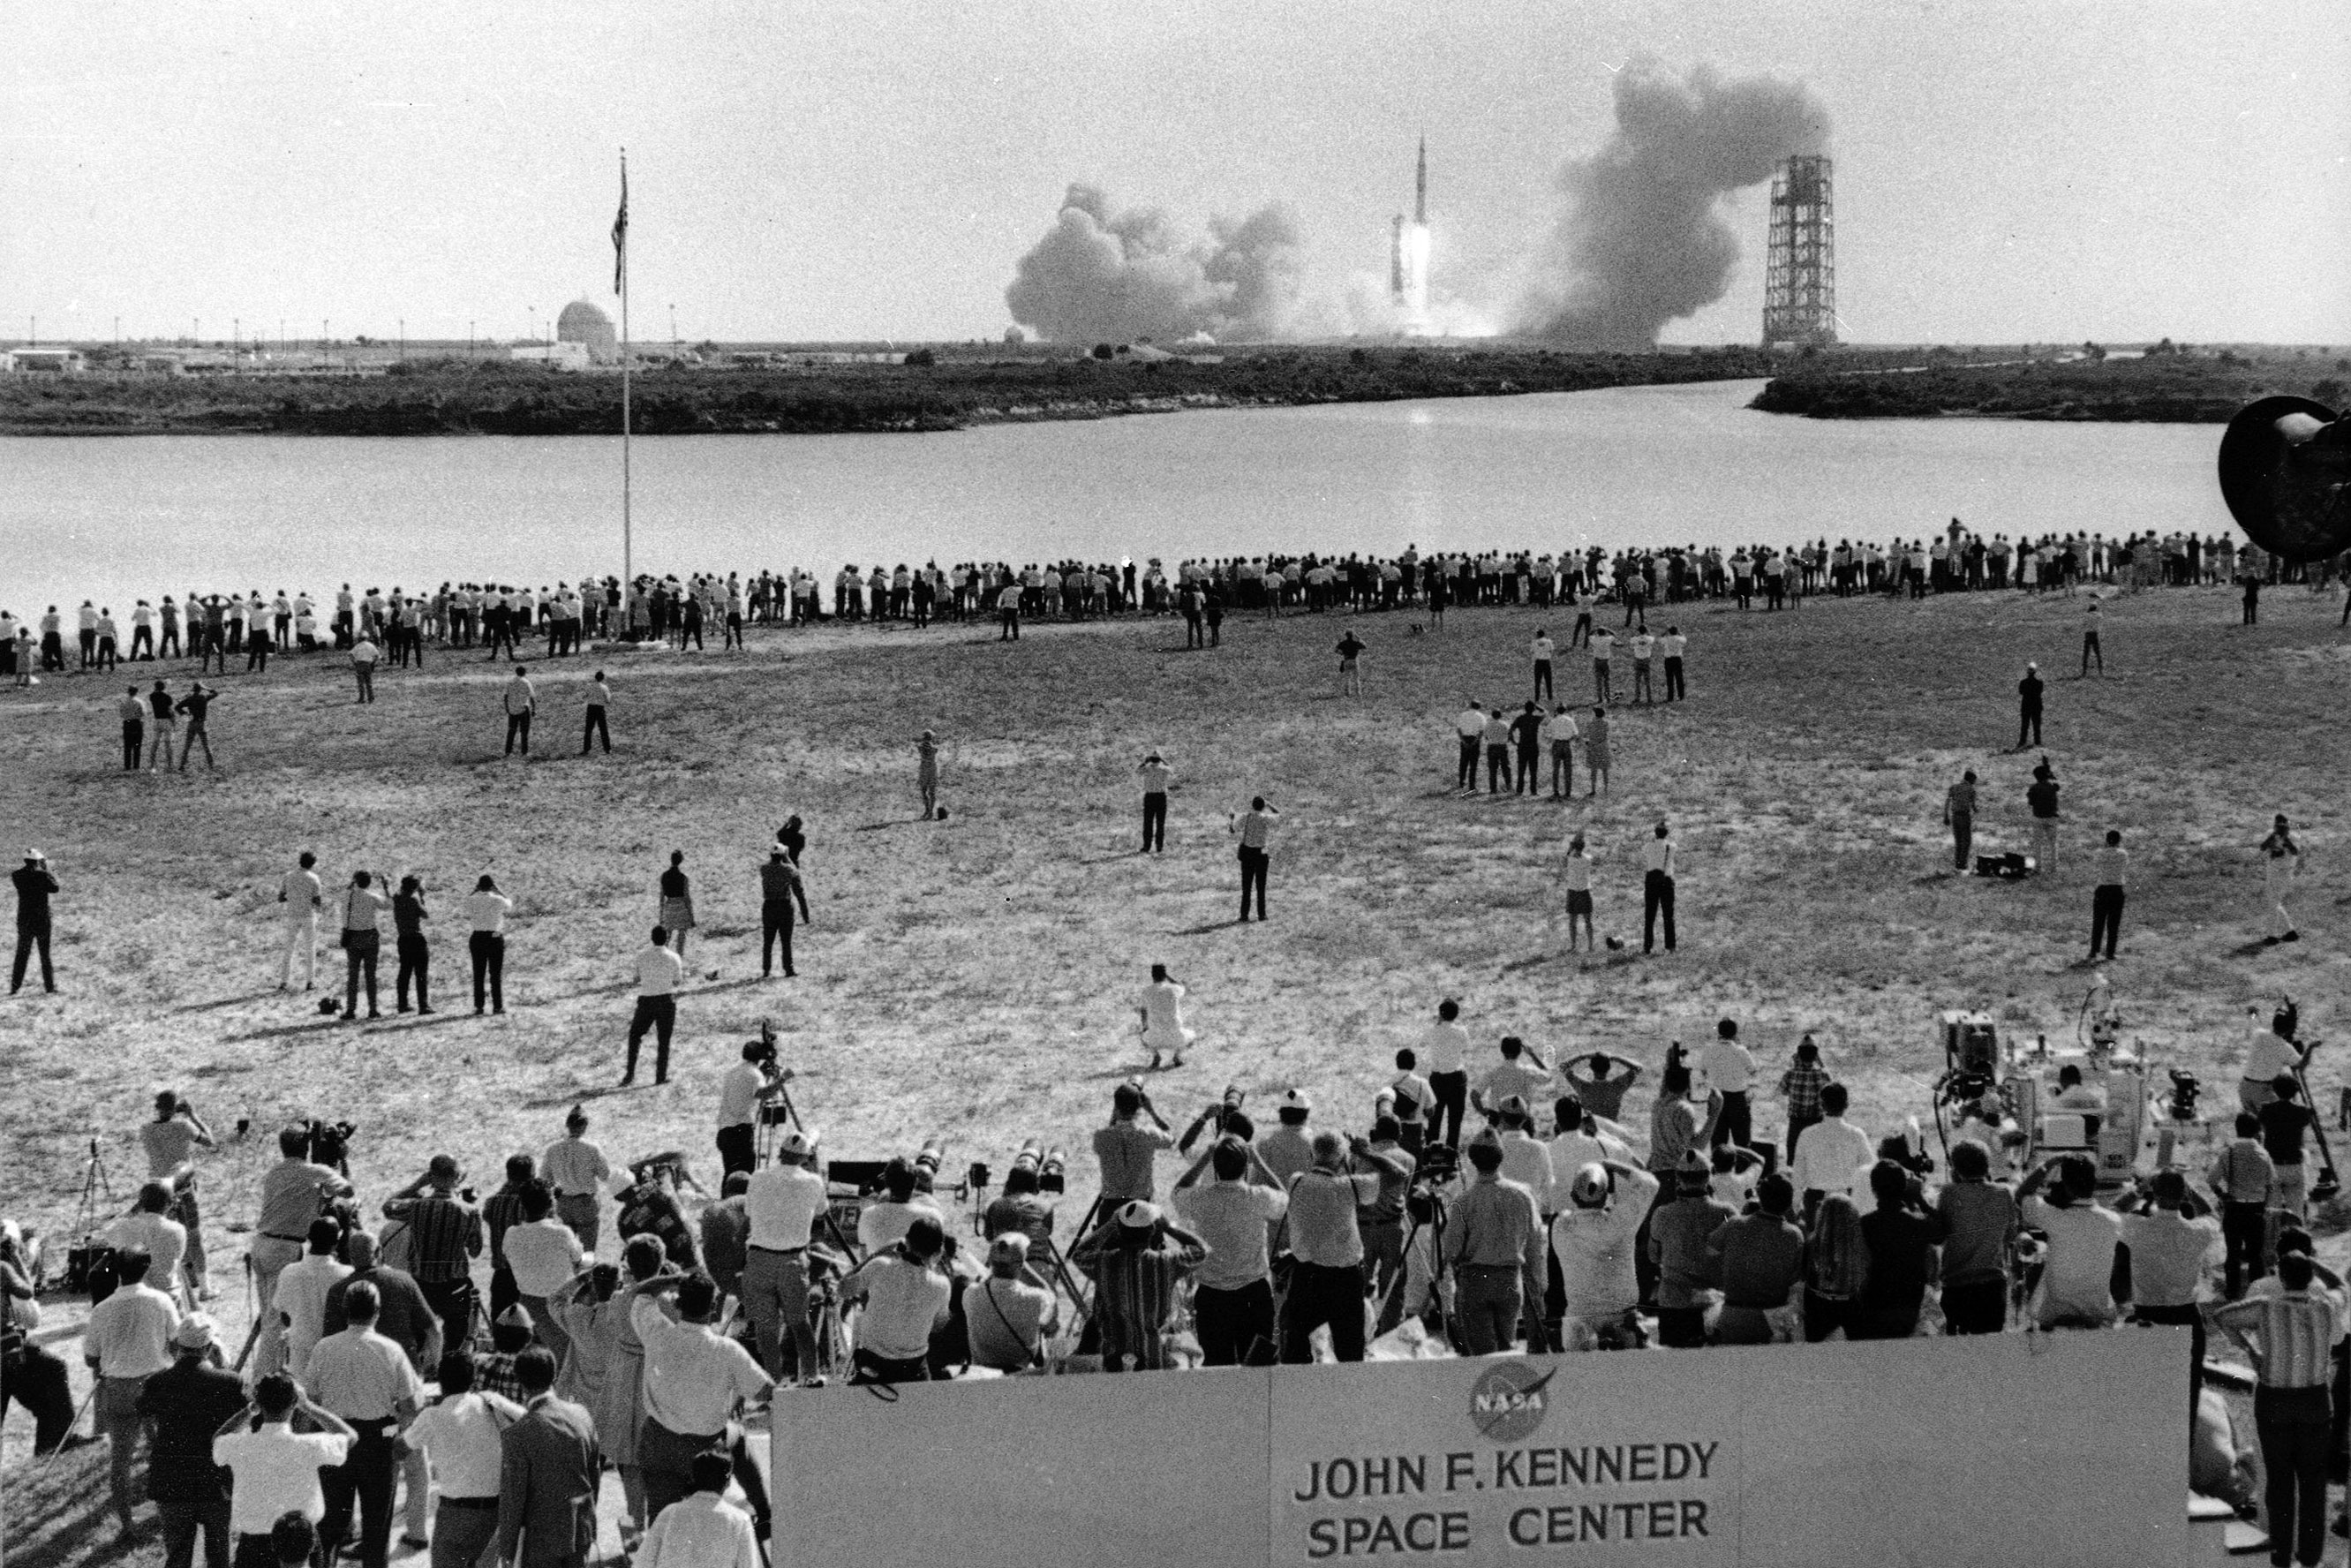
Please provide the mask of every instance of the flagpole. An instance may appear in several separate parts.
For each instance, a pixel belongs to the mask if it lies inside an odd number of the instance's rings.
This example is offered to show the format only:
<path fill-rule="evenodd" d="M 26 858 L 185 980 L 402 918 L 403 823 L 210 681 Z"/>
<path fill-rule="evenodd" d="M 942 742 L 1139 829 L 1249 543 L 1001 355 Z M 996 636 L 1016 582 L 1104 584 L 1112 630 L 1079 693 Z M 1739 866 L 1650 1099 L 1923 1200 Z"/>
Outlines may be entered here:
<path fill-rule="evenodd" d="M 621 350 L 623 373 L 622 394 L 623 476 L 623 538 L 624 551 L 623 603 L 633 591 L 631 434 L 632 396 L 626 243 L 626 215 L 627 184 L 625 148 L 621 152 L 622 186 L 622 190 L 619 241 L 619 288 L 621 299 Z"/>

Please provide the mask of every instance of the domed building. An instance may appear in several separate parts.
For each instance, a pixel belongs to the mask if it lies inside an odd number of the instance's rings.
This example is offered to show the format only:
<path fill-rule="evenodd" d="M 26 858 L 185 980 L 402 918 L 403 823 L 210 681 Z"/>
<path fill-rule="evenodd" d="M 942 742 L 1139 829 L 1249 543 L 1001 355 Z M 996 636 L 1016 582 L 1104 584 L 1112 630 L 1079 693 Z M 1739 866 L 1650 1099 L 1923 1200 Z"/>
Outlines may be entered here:
<path fill-rule="evenodd" d="M 557 338 L 559 342 L 575 342 L 584 345 L 594 361 L 600 363 L 618 362 L 619 355 L 618 337 L 611 318 L 600 307 L 584 298 L 566 305 L 558 317 Z"/>

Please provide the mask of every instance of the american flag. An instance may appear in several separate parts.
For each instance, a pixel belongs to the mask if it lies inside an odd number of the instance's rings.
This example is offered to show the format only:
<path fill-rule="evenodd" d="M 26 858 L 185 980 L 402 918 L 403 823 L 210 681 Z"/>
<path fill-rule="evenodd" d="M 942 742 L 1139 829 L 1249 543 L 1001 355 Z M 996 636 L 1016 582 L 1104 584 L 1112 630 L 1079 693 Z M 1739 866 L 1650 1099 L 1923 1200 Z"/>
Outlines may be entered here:
<path fill-rule="evenodd" d="M 614 290 L 616 295 L 624 292 L 624 287 L 628 217 L 627 177 L 624 156 L 622 162 L 620 205 L 611 231 L 615 255 Z"/>

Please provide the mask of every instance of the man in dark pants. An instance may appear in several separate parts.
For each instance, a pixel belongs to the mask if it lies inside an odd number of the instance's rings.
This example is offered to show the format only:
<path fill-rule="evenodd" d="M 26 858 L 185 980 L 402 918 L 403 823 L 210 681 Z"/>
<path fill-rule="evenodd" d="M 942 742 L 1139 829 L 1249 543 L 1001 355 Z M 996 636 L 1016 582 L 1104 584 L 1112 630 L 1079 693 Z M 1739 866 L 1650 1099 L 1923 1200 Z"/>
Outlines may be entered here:
<path fill-rule="evenodd" d="M 2264 1500 L 2273 1565 L 2297 1561 L 2313 1568 L 2322 1561 L 2325 1539 L 2326 1479 L 2331 1432 L 2331 1347 L 2340 1332 L 2337 1303 L 2328 1292 L 2313 1289 L 2313 1262 L 2298 1252 L 2279 1258 L 2279 1292 L 2231 1303 L 2213 1312 L 2212 1322 L 2252 1351 L 2260 1372 L 2254 1411 L 2266 1479 Z"/>
<path fill-rule="evenodd" d="M 190 1568 L 200 1533 L 204 1542 L 206 1568 L 230 1568 L 230 1500 L 226 1474 L 214 1464 L 211 1447 L 217 1429 L 245 1408 L 246 1397 L 240 1379 L 216 1364 L 215 1326 L 207 1314 L 193 1313 L 183 1320 L 173 1337 L 174 1364 L 148 1379 L 137 1400 L 139 1412 L 154 1421 L 148 1476 L 148 1496 L 158 1505 L 162 1530 L 165 1568 Z"/>
<path fill-rule="evenodd" d="M 17 939 L 12 970 L 11 996 L 22 988 L 31 953 L 37 946 L 44 987 L 51 994 L 57 990 L 50 950 L 51 924 L 50 899 L 60 890 L 43 852 L 35 848 L 27 851 L 24 864 L 11 875 L 17 897 L 16 918 Z"/>
<path fill-rule="evenodd" d="M 499 1561 L 517 1568 L 583 1568 L 595 1553 L 597 1499 L 601 1461 L 595 1426 L 587 1408 L 551 1395 L 557 1367 L 551 1353 L 536 1345 L 517 1355 L 515 1373 L 526 1397 L 526 1415 L 501 1433 L 502 1465 L 498 1501 L 497 1552 Z"/>
<path fill-rule="evenodd" d="M 2248 574 L 2241 580 L 2242 591 L 2241 624 L 2249 627 L 2257 625 L 2260 590 L 2262 585 L 2258 576 Z"/>
<path fill-rule="evenodd" d="M 411 1234 L 410 1271 L 442 1323 L 444 1346 L 470 1343 L 474 1289 L 471 1279 L 472 1261 L 485 1250 L 485 1228 L 480 1213 L 457 1197 L 464 1172 L 454 1156 L 443 1154 L 432 1156 L 425 1175 L 383 1204 L 385 1218 L 407 1222 Z"/>
<path fill-rule="evenodd" d="M 1510 723 L 1510 733 L 1515 743 L 1514 794 L 1536 795 L 1540 793 L 1541 779 L 1540 754 L 1543 716 L 1535 703 L 1530 701 Z"/>
<path fill-rule="evenodd" d="M 528 677 L 526 666 L 517 664 L 503 695 L 503 705 L 507 718 L 505 755 L 512 756 L 518 741 L 524 757 L 528 757 L 531 719 L 535 712 L 535 691 Z M 490 657 L 496 656 L 495 647 Z"/>
<path fill-rule="evenodd" d="M 2235 1140 L 2216 1157 L 2207 1178 L 2220 1203 L 2222 1232 L 2225 1247 L 2224 1288 L 2229 1300 L 2240 1296 L 2246 1283 L 2266 1276 L 2268 1197 L 2275 1174 L 2262 1140 L 2262 1122 L 2256 1113 L 2241 1111 L 2234 1120 Z"/>
<path fill-rule="evenodd" d="M 1945 818 L 1952 834 L 1955 869 L 1962 873 L 1969 869 L 1972 841 L 1972 818 L 1976 806 L 1976 773 L 1970 769 L 1965 771 L 1961 781 L 1952 786 L 1947 793 Z"/>
<path fill-rule="evenodd" d="M 1654 952 L 1658 917 L 1663 916 L 1665 946 L 1669 953 L 1676 949 L 1675 897 L 1677 863 L 1674 845 L 1669 840 L 1667 824 L 1661 820 L 1656 825 L 1652 841 L 1644 846 L 1644 954 Z"/>
<path fill-rule="evenodd" d="M 775 946 L 780 942 L 784 973 L 788 977 L 796 975 L 792 947 L 795 900 L 801 921 L 812 922 L 806 901 L 803 880 L 780 844 L 771 850 L 768 862 L 760 868 L 762 896 L 762 977 L 772 974 Z"/>
<path fill-rule="evenodd" d="M 144 745 L 144 729 L 147 709 L 136 685 L 126 687 L 127 695 L 119 706 L 119 715 L 121 722 L 122 768 L 124 771 L 138 771 Z"/>
<path fill-rule="evenodd" d="M 356 1556 L 362 1568 L 385 1568 L 401 1456 L 395 1445 L 400 1431 L 416 1414 L 424 1385 L 402 1349 L 374 1330 L 380 1304 L 372 1285 L 352 1285 L 343 1299 L 347 1327 L 313 1346 L 307 1368 L 313 1396 L 321 1407 L 340 1417 L 354 1431 L 354 1440 L 343 1464 L 323 1470 L 319 1478 L 326 1506 L 319 1533 L 326 1562 L 332 1563 L 349 1538 L 355 1504 L 360 1522 Z"/>
<path fill-rule="evenodd" d="M 580 755 L 589 755 L 591 742 L 601 739 L 603 751 L 608 755 L 611 749 L 608 720 L 610 692 L 604 673 L 599 669 L 594 674 L 588 693 Z"/>
<path fill-rule="evenodd" d="M 1168 787 L 1171 772 L 1158 753 L 1147 755 L 1138 769 L 1143 779 L 1143 852 L 1164 852 Z"/>
<path fill-rule="evenodd" d="M 1250 810 L 1232 823 L 1232 831 L 1239 836 L 1238 858 L 1241 870 L 1241 894 L 1240 923 L 1248 922 L 1252 888 L 1255 892 L 1258 921 L 1266 920 L 1267 879 L 1270 863 L 1270 839 L 1280 814 L 1260 796 L 1253 798 Z"/>
<path fill-rule="evenodd" d="M 2108 830 L 2104 848 L 2096 853 L 2098 881 L 2094 891 L 2093 927 L 2089 957 L 2097 958 L 2103 936 L 2105 958 L 2115 958 L 2120 923 L 2126 902 L 2127 852 L 2122 849 L 2120 831 Z"/>
<path fill-rule="evenodd" d="M 2158 1171 L 2141 1195 L 2122 1199 L 2122 1238 L 2132 1260 L 2132 1322 L 2189 1326 L 2189 1412 L 2193 1417 L 2200 1398 L 2207 1337 L 2203 1311 L 2198 1301 L 2205 1260 L 2220 1229 L 2209 1207 L 2189 1188 L 2179 1170 Z"/>
<path fill-rule="evenodd" d="M 2036 747 L 2042 745 L 2042 723 L 2044 684 L 2037 674 L 2037 664 L 2028 664 L 2026 673 L 2018 685 L 2020 698 L 2020 725 L 2016 750 L 2024 750 L 2028 743 Z"/>
<path fill-rule="evenodd" d="M 658 925 L 651 928 L 650 946 L 640 953 L 637 959 L 638 987 L 635 1009 L 627 1036 L 627 1061 L 621 1086 L 632 1084 L 641 1043 L 649 1029 L 657 1034 L 656 1083 L 665 1082 L 670 1046 L 676 1018 L 674 991 L 684 977 L 684 966 L 670 947 L 668 928 Z"/>

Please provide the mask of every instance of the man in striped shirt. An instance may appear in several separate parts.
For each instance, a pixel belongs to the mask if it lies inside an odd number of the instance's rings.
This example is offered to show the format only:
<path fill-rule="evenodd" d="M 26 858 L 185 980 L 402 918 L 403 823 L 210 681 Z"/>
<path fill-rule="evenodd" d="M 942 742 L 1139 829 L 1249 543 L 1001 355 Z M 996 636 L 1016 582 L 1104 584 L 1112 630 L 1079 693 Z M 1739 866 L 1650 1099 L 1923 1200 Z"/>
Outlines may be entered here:
<path fill-rule="evenodd" d="M 2345 1337 L 2344 1304 L 2332 1291 L 2314 1286 L 2312 1262 L 2302 1254 L 2286 1254 L 2278 1260 L 2278 1291 L 2229 1304 L 2213 1313 L 2214 1324 L 2244 1343 L 2256 1358 L 2260 1381 L 2255 1398 L 2255 1416 L 2266 1476 L 2265 1502 L 2273 1564 L 2321 1563 L 2325 1538 L 2325 1496 L 2331 1430 L 2330 1391 L 2333 1347 Z"/>
<path fill-rule="evenodd" d="M 1072 1249 L 1068 1260 L 1097 1280 L 1103 1371 L 1163 1370 L 1166 1365 L 1164 1333 L 1171 1312 L 1176 1282 L 1196 1270 L 1207 1258 L 1207 1247 L 1197 1237 L 1165 1218 L 1155 1205 L 1136 1198 L 1124 1204 Z"/>
<path fill-rule="evenodd" d="M 444 1326 L 444 1344 L 462 1345 L 469 1342 L 474 1290 L 471 1278 L 472 1260 L 483 1252 L 485 1238 L 481 1213 L 456 1195 L 464 1174 L 453 1155 L 434 1155 L 426 1175 L 382 1205 L 386 1218 L 406 1221 L 412 1232 L 411 1271 Z"/>

